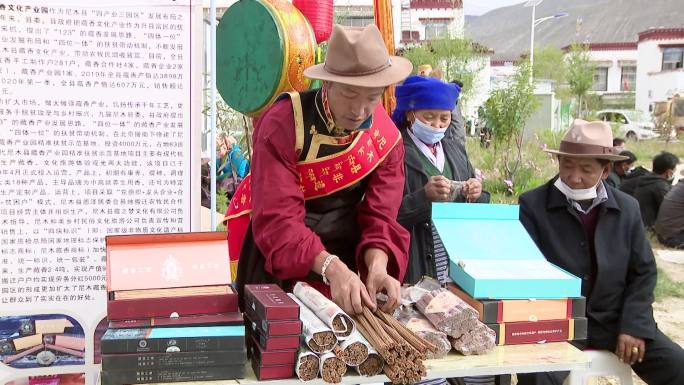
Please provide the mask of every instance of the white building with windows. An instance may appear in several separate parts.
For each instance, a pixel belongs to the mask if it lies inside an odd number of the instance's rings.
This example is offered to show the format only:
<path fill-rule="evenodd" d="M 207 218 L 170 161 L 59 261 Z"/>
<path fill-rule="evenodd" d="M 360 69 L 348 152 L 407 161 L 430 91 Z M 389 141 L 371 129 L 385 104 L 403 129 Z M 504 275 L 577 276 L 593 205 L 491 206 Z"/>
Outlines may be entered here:
<path fill-rule="evenodd" d="M 638 55 L 637 54 L 637 42 L 619 42 L 615 43 L 592 43 L 588 45 L 588 49 L 591 61 L 595 65 L 594 82 L 592 90 L 598 94 L 628 92 L 634 92 L 636 89 L 636 71 Z"/>
<path fill-rule="evenodd" d="M 636 100 L 636 109 L 644 111 L 651 111 L 651 106 L 653 102 L 666 100 L 675 93 L 684 93 L 684 28 L 660 28 L 648 30 L 638 34 L 638 54 Z"/>
<path fill-rule="evenodd" d="M 395 44 L 397 48 L 408 44 L 429 40 L 442 36 L 463 37 L 464 17 L 462 0 L 392 0 L 393 18 L 395 37 Z M 374 22 L 373 0 L 335 0 L 334 4 L 336 19 L 340 24 L 354 26 L 364 26 Z"/>

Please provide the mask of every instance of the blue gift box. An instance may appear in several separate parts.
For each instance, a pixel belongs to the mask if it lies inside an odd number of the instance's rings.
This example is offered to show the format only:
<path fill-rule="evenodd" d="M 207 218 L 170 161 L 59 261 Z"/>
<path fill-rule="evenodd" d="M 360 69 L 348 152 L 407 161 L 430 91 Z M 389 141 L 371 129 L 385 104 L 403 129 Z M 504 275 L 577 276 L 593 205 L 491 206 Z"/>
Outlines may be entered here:
<path fill-rule="evenodd" d="M 576 297 L 581 296 L 581 280 L 573 275 L 547 261 L 519 220 L 519 209 L 518 205 L 441 203 L 432 203 L 432 218 L 450 258 L 449 270 L 451 279 L 474 298 L 513 299 L 546 299 Z"/>

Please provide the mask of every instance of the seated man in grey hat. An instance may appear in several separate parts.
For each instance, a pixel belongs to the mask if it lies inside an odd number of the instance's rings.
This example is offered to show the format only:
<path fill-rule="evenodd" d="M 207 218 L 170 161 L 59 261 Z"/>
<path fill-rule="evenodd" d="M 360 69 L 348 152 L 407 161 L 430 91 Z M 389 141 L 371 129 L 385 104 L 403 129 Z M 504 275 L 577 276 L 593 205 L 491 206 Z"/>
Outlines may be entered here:
<path fill-rule="evenodd" d="M 404 180 L 402 137 L 381 104 L 384 89 L 410 75 L 413 65 L 406 59 L 389 55 L 378 28 L 373 25 L 362 28 L 343 27 L 335 25 L 329 41 L 325 63 L 306 68 L 304 76 L 323 81 L 323 88 L 283 95 L 261 115 L 255 125 L 252 173 L 236 191 L 227 215 L 229 230 L 234 221 L 251 217 L 245 229 L 237 271 L 237 286 L 241 299 L 245 283 L 276 283 L 288 290 L 298 281 L 305 281 L 329 297 L 348 313 L 361 313 L 363 305 L 375 310 L 377 293 L 382 292 L 390 299 L 381 306 L 389 312 L 399 305 L 400 285 L 406 270 L 408 258 L 409 234 L 396 220 L 402 200 Z"/>
<path fill-rule="evenodd" d="M 684 384 L 684 351 L 657 328 L 652 309 L 653 293 L 656 283 L 656 265 L 650 244 L 646 238 L 638 204 L 632 197 L 606 185 L 604 181 L 610 170 L 610 162 L 625 158 L 613 153 L 611 128 L 607 123 L 575 120 L 561 141 L 560 150 L 547 150 L 558 157 L 559 174 L 544 185 L 520 196 L 520 220 L 541 251 L 549 261 L 582 279 L 582 295 L 587 297 L 588 340 L 583 344 L 591 348 L 614 351 L 620 360 L 631 365 L 636 374 L 650 385 L 665 385 Z M 520 374 L 518 384 L 562 384 L 568 372 Z"/>

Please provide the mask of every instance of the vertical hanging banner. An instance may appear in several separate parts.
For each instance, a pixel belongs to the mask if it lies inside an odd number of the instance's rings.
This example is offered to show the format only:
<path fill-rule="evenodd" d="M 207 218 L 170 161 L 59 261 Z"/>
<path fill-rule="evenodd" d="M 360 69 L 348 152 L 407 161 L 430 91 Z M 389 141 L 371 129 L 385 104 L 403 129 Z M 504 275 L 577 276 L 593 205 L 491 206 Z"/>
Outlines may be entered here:
<path fill-rule="evenodd" d="M 201 25 L 201 10 L 187 2 L 167 0 L 75 2 L 60 1 L 0 1 L 0 385 L 95 384 L 99 370 L 99 338 L 106 328 L 106 305 L 104 236 L 118 234 L 186 232 L 192 229 L 196 212 L 192 173 L 194 156 L 197 106 L 194 93 L 193 52 L 203 50 L 191 43 L 198 13 Z"/>

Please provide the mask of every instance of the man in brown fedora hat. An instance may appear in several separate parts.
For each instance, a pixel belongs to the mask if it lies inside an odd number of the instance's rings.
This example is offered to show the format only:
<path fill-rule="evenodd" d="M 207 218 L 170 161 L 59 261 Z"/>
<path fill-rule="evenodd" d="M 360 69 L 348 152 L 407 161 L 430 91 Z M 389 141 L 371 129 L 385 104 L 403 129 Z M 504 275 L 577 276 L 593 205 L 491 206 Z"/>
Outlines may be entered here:
<path fill-rule="evenodd" d="M 287 289 L 297 281 L 305 281 L 329 296 L 348 313 L 359 313 L 364 305 L 372 309 L 376 308 L 376 294 L 383 291 L 388 297 L 382 308 L 388 311 L 398 306 L 400 283 L 406 270 L 409 239 L 408 232 L 396 221 L 404 183 L 403 150 L 400 134 L 380 104 L 385 88 L 404 79 L 412 70 L 411 62 L 403 58 L 390 56 L 377 27 L 351 28 L 335 25 L 330 38 L 325 63 L 305 69 L 304 76 L 324 81 L 321 89 L 283 95 L 258 119 L 255 126 L 252 174 L 235 195 L 227 215 L 227 221 L 244 220 L 250 212 L 251 220 L 244 234 L 237 272 L 238 291 L 242 293 L 244 284 L 274 282 Z"/>
<path fill-rule="evenodd" d="M 588 338 L 585 346 L 613 351 L 621 361 L 630 364 L 635 372 L 649 385 L 684 384 L 684 351 L 658 329 L 654 320 L 652 306 L 656 281 L 656 265 L 650 244 L 646 238 L 638 204 L 635 199 L 603 183 L 610 170 L 610 162 L 626 159 L 613 153 L 611 128 L 607 123 L 575 120 L 562 139 L 559 150 L 547 150 L 558 157 L 559 173 L 546 184 L 520 196 L 520 219 L 534 241 L 549 261 L 581 278 L 582 282 L 582 295 L 587 298 Z M 562 384 L 568 372 L 520 374 L 518 384 Z"/>

